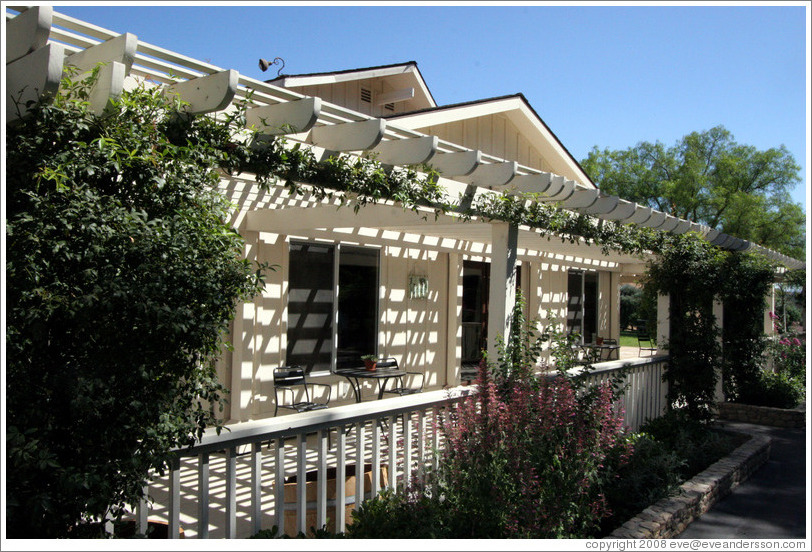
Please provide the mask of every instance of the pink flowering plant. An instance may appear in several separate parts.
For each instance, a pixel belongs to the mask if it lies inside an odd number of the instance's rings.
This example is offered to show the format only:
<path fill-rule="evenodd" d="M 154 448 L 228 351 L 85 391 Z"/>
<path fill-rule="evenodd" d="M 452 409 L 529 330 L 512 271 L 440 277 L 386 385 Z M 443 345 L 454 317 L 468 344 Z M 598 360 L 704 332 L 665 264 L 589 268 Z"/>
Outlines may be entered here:
<path fill-rule="evenodd" d="M 595 533 L 603 517 L 609 515 L 608 505 L 601 491 L 604 463 L 610 451 L 621 451 L 617 456 L 627 458 L 632 448 L 625 436 L 621 419 L 613 409 L 613 393 L 610 385 L 601 386 L 595 393 L 580 398 L 570 381 L 560 376 L 536 383 L 515 381 L 506 393 L 492 380 L 487 365 L 480 368 L 480 393 L 459 406 L 456 422 L 443 428 L 448 442 L 442 456 L 439 480 L 448 507 L 458 515 L 452 515 L 456 538 L 494 537 L 559 538 L 585 538 Z"/>
<path fill-rule="evenodd" d="M 543 342 L 557 343 L 558 335 L 536 336 L 533 323 L 527 324 L 521 314 L 522 300 L 520 295 L 513 313 L 512 331 L 507 340 L 499 340 L 497 362 L 481 361 L 477 382 L 480 392 L 464 400 L 442 420 L 440 429 L 446 441 L 440 454 L 438 469 L 421 475 L 414 474 L 412 487 L 396 493 L 382 494 L 363 504 L 353 515 L 354 523 L 348 528 L 348 537 L 374 538 L 585 538 L 597 536 L 611 511 L 603 492 L 632 454 L 632 442 L 622 425 L 622 414 L 615 409 L 612 383 L 588 389 L 581 378 L 568 377 L 566 370 L 539 375 L 535 374 Z M 572 347 L 562 346 L 568 354 Z"/>
<path fill-rule="evenodd" d="M 786 336 L 771 345 L 770 350 L 776 372 L 782 372 L 794 378 L 806 379 L 806 346 L 805 341 L 796 336 Z"/>

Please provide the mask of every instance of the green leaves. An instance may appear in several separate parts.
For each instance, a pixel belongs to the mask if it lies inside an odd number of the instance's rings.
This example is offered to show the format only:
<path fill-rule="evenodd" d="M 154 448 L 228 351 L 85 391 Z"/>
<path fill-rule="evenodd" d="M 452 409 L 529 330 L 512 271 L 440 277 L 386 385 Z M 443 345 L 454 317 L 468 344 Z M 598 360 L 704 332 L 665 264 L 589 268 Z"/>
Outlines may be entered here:
<path fill-rule="evenodd" d="M 71 83 L 53 104 L 39 106 L 32 117 L 8 131 L 7 258 L 7 413 L 10 426 L 28 429 L 9 435 L 9 535 L 59 537 L 91 517 L 115 512 L 120 504 L 136 502 L 151 469 L 162 469 L 171 448 L 191 444 L 206 426 L 219 424 L 225 390 L 215 377 L 213 362 L 224 348 L 223 339 L 237 302 L 251 297 L 262 288 L 262 268 L 242 258 L 243 241 L 227 223 L 228 205 L 216 190 L 217 170 L 232 132 L 225 123 L 206 118 L 179 118 L 156 90 L 137 88 L 120 96 L 111 114 L 98 118 L 87 112 L 82 86 Z"/>
<path fill-rule="evenodd" d="M 647 205 L 678 217 L 698 222 L 797 258 L 804 258 L 805 219 L 799 213 L 801 206 L 790 201 L 789 193 L 800 181 L 800 168 L 784 146 L 761 151 L 752 146 L 738 144 L 724 127 L 718 126 L 706 131 L 690 133 L 670 148 L 660 143 L 642 142 L 629 149 L 613 151 L 593 149 L 581 164 L 604 193 L 618 195 L 626 199 Z"/>

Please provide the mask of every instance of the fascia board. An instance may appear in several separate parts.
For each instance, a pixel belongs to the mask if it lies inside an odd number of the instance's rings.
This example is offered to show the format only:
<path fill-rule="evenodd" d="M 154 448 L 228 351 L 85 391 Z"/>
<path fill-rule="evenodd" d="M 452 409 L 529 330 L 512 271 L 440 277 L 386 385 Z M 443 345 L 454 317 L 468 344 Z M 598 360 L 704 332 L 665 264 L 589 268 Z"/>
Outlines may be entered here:
<path fill-rule="evenodd" d="M 358 72 L 328 73 L 315 75 L 291 76 L 285 76 L 275 82 L 284 87 L 291 87 L 310 86 L 354 81 L 398 75 L 403 74 L 411 66 L 407 65 L 388 67 L 357 71 Z"/>
<path fill-rule="evenodd" d="M 413 129 L 462 121 L 510 111 L 518 108 L 522 104 L 518 98 L 507 98 L 493 101 L 435 109 L 428 112 L 390 116 L 388 120 Z"/>

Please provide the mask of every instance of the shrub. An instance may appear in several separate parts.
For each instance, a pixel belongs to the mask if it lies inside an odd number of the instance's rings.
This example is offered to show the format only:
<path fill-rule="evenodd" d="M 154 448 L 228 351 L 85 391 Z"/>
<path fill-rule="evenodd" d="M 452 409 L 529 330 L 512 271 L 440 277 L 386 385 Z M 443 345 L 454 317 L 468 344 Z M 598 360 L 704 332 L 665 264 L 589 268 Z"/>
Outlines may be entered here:
<path fill-rule="evenodd" d="M 604 485 L 604 493 L 610 513 L 601 523 L 601 534 L 607 534 L 620 525 L 660 499 L 674 492 L 682 482 L 681 474 L 686 463 L 685 459 L 665 444 L 644 433 L 628 436 L 634 451 L 628 459 L 623 461 L 610 457 L 607 461 L 607 472 Z"/>
<path fill-rule="evenodd" d="M 769 353 L 771 357 L 775 371 L 784 374 L 792 378 L 799 379 L 805 386 L 806 376 L 806 353 L 805 340 L 799 338 L 794 336 L 787 336 L 771 344 L 769 348 Z"/>
<path fill-rule="evenodd" d="M 665 445 L 668 449 L 673 451 L 685 461 L 678 473 L 683 480 L 689 478 L 701 471 L 731 450 L 731 438 L 728 434 L 712 430 L 708 424 L 698 421 L 691 417 L 689 413 L 682 409 L 675 409 L 658 418 L 650 420 L 639 430 Z"/>
<path fill-rule="evenodd" d="M 779 408 L 793 408 L 801 402 L 805 395 L 805 387 L 800 379 L 791 377 L 788 373 L 763 371 L 754 383 L 742 389 L 738 402 L 751 405 Z"/>
<path fill-rule="evenodd" d="M 395 492 L 389 489 L 380 492 L 377 496 L 363 502 L 360 507 L 352 512 L 353 523 L 347 527 L 346 534 L 347 538 L 449 538 L 448 511 L 441 500 L 418 482 L 416 486 L 408 492 Z"/>
<path fill-rule="evenodd" d="M 621 425 L 612 408 L 612 391 L 608 384 L 588 400 L 580 401 L 569 381 L 559 377 L 535 387 L 520 383 L 515 383 L 508 402 L 496 392 L 497 387 L 486 380 L 485 374 L 478 397 L 466 401 L 460 406 L 457 424 L 445 427 L 447 442 L 440 464 L 439 483 L 446 507 L 452 511 L 451 532 L 457 538 L 525 537 L 539 538 L 583 537 L 593 532 L 606 512 L 606 503 L 600 492 L 603 461 L 609 451 L 616 447 L 625 448 L 627 443 L 620 439 Z"/>
<path fill-rule="evenodd" d="M 258 292 L 262 283 L 250 262 L 242 258 L 243 241 L 226 222 L 229 206 L 217 191 L 221 148 L 231 135 L 228 122 L 204 117 L 177 117 L 179 105 L 164 97 L 159 89 L 136 88 L 122 94 L 105 116 L 91 114 L 86 101 L 91 80 L 80 83 L 66 79 L 54 101 L 36 106 L 26 119 L 8 128 L 7 255 L 6 259 L 7 295 L 7 524 L 9 537 L 53 537 L 103 535 L 102 517 L 115 517 L 124 505 L 136 503 L 152 470 L 164 467 L 171 448 L 191 445 L 207 425 L 216 425 L 225 390 L 217 380 L 212 363 L 224 347 L 223 336 L 239 302 Z"/>

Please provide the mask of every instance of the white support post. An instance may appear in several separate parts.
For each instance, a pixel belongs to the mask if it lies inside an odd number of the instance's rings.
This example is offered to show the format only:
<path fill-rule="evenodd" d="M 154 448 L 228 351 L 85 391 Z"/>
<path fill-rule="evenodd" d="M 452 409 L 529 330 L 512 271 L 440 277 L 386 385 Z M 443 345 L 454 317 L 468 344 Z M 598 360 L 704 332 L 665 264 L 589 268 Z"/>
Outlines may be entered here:
<path fill-rule="evenodd" d="M 448 279 L 447 294 L 448 300 L 447 317 L 446 381 L 446 385 L 455 386 L 460 384 L 462 357 L 462 288 L 463 266 L 460 255 L 455 253 L 448 253 Z"/>
<path fill-rule="evenodd" d="M 722 352 L 717 372 L 717 380 L 715 390 L 715 395 L 714 399 L 716 403 L 724 402 L 725 399 L 723 389 L 723 366 L 725 355 L 723 340 L 724 318 L 724 306 L 721 300 L 716 297 L 713 302 L 712 313 L 716 320 L 716 323 L 719 329 L 719 332 L 717 336 L 717 341 Z"/>
<path fill-rule="evenodd" d="M 621 274 L 616 272 L 608 272 L 609 284 L 609 322 L 608 333 L 609 337 L 618 340 L 619 344 L 621 330 L 620 315 L 620 290 L 621 286 L 620 282 Z"/>
<path fill-rule="evenodd" d="M 772 318 L 770 317 L 770 313 L 774 313 L 775 309 L 775 289 L 774 285 L 771 285 L 766 297 L 766 307 L 764 313 L 763 322 L 764 332 L 768 337 L 772 337 L 775 333 L 775 327 Z"/>
<path fill-rule="evenodd" d="M 657 300 L 657 329 L 656 337 L 658 350 L 656 354 L 666 354 L 665 347 L 670 339 L 670 295 L 665 295 L 659 294 Z"/>
<path fill-rule="evenodd" d="M 491 361 L 496 361 L 498 354 L 496 339 L 499 334 L 506 340 L 510 332 L 510 317 L 515 304 L 518 227 L 504 222 L 491 223 L 492 237 L 492 244 L 488 315 L 488 331 L 487 344 L 488 356 Z"/>

